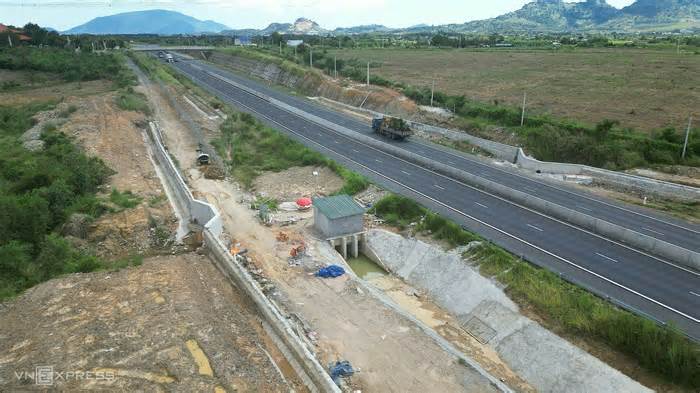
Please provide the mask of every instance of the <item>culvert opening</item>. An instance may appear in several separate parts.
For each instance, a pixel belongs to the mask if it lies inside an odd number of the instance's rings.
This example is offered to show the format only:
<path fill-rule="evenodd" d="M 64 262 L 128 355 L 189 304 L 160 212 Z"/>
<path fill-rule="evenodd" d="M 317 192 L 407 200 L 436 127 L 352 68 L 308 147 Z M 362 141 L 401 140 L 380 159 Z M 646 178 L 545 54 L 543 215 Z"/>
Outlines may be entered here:
<path fill-rule="evenodd" d="M 355 274 L 360 278 L 365 280 L 369 280 L 381 277 L 389 274 L 377 264 L 366 256 L 361 253 L 355 258 L 348 258 L 347 261 L 348 264 Z"/>

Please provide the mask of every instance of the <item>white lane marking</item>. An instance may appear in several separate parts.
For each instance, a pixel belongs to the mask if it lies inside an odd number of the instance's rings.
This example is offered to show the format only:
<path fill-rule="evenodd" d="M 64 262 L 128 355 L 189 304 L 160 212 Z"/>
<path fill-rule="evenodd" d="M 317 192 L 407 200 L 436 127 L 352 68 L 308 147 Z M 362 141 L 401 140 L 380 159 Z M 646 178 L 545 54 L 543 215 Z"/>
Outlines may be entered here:
<path fill-rule="evenodd" d="M 647 227 L 641 227 L 641 229 L 646 231 L 654 233 L 661 236 L 665 236 L 665 234 L 664 233 L 653 230 Z"/>
<path fill-rule="evenodd" d="M 400 171 L 405 174 L 410 176 L 410 173 L 403 170 Z"/>
<path fill-rule="evenodd" d="M 363 164 L 346 157 L 350 161 L 361 167 L 403 187 L 434 202 L 454 212 L 516 240 L 528 246 L 563 262 L 600 279 L 660 306 L 696 323 L 700 323 L 700 319 L 694 317 L 653 298 L 602 275 L 532 243 L 495 226 L 479 219 L 421 192 Z M 242 103 L 226 93 L 220 92 L 236 103 L 241 107 L 255 113 L 271 122 L 276 124 L 292 133 L 317 145 L 323 149 L 329 149 L 322 144 L 295 131 L 290 128 L 266 115 L 261 113 Z M 696 273 L 692 271 L 669 263 L 653 256 L 625 246 L 622 244 L 603 238 L 588 231 L 583 230 L 581 231 L 600 238 L 614 244 L 622 246 L 641 254 L 688 272 L 695 275 L 700 276 L 700 273 Z M 455 180 L 444 176 L 442 176 L 452 181 L 463 185 L 470 188 L 474 188 Z M 574 228 L 573 226 L 552 218 L 542 215 L 552 220 Z M 342 153 L 334 152 L 343 157 Z M 499 199 L 504 199 L 491 195 L 493 197 Z M 521 207 L 526 210 L 535 211 Z M 386 155 L 390 155 L 389 154 L 381 152 Z"/>
<path fill-rule="evenodd" d="M 456 164 L 452 161 L 446 161 L 449 163 L 447 164 L 454 165 Z"/>
<path fill-rule="evenodd" d="M 355 153 L 360 153 L 358 150 L 354 149 L 351 150 Z"/>
<path fill-rule="evenodd" d="M 341 143 L 337 140 L 333 141 L 337 144 L 339 144 Z"/>
<path fill-rule="evenodd" d="M 381 163 L 382 163 L 382 161 L 378 159 L 375 159 L 376 162 Z"/>
<path fill-rule="evenodd" d="M 536 226 L 529 224 L 527 224 L 527 226 L 536 230 L 540 232 L 544 232 L 542 231 L 544 230 Z"/>
<path fill-rule="evenodd" d="M 696 296 L 700 297 L 700 294 L 696 293 L 692 291 L 689 292 L 689 293 Z"/>
<path fill-rule="evenodd" d="M 322 137 L 324 135 L 320 133 L 317 133 L 319 134 L 317 135 Z"/>
<path fill-rule="evenodd" d="M 475 204 L 480 206 L 484 208 L 488 208 L 489 207 L 485 205 L 478 202 L 474 202 Z"/>
<path fill-rule="evenodd" d="M 436 184 L 433 186 L 439 189 L 444 191 L 446 189 Z"/>
<path fill-rule="evenodd" d="M 600 253 L 597 253 L 595 254 L 601 257 L 611 261 L 615 263 L 618 263 L 618 261 L 612 258 Z"/>
<path fill-rule="evenodd" d="M 593 210 L 589 208 L 579 205 L 577 205 L 578 208 L 584 210 L 592 212 Z"/>

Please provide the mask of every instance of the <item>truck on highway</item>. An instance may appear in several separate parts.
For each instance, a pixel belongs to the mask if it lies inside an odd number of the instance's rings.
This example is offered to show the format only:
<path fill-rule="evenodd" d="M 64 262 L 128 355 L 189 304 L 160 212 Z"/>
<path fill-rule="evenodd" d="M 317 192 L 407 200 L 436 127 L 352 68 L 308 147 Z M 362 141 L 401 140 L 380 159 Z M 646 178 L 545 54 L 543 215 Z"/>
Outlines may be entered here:
<path fill-rule="evenodd" d="M 173 55 L 168 53 L 168 54 L 165 55 L 166 61 L 169 63 L 173 63 L 174 61 L 174 59 Z"/>
<path fill-rule="evenodd" d="M 374 132 L 385 137 L 396 140 L 403 140 L 411 136 L 413 133 L 409 125 L 403 119 L 385 116 L 375 117 L 372 121 L 372 128 Z"/>

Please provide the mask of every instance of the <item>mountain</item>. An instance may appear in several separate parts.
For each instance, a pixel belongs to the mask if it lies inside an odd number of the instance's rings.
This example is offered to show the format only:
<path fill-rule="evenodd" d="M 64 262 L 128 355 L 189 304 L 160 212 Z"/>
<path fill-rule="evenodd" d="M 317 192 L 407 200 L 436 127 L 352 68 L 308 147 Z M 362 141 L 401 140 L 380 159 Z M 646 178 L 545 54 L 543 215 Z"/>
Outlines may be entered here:
<path fill-rule="evenodd" d="M 333 32 L 334 34 L 343 35 L 362 34 L 382 32 L 390 32 L 394 30 L 383 25 L 373 24 L 371 25 L 363 25 L 346 28 L 336 28 Z"/>
<path fill-rule="evenodd" d="M 682 28 L 700 28 L 700 0 L 639 0 L 620 10 L 608 4 L 606 0 L 587 0 L 583 2 L 565 2 L 561 0 L 537 0 L 525 5 L 520 9 L 492 19 L 470 22 L 460 25 L 445 26 L 449 31 L 472 32 L 560 32 L 583 31 L 610 31 L 631 32 L 647 30 L 670 30 Z"/>
<path fill-rule="evenodd" d="M 322 28 L 314 21 L 302 17 L 297 19 L 294 23 L 272 23 L 265 28 L 260 30 L 252 29 L 245 29 L 227 30 L 222 33 L 229 35 L 244 36 L 265 35 L 269 35 L 276 32 L 282 34 L 317 35 L 327 34 L 331 32 Z"/>
<path fill-rule="evenodd" d="M 587 0 L 583 2 L 570 3 L 559 0 L 537 0 L 525 5 L 520 9 L 492 19 L 465 23 L 459 30 L 470 32 L 538 31 L 539 32 L 555 32 L 589 30 L 597 26 L 621 15 L 621 11 L 611 6 L 604 0 Z"/>
<path fill-rule="evenodd" d="M 141 11 L 122 13 L 104 17 L 99 17 L 81 25 L 64 32 L 66 34 L 158 34 L 163 35 L 186 34 L 217 33 L 230 28 L 213 21 L 202 21 L 178 12 L 163 10 Z"/>

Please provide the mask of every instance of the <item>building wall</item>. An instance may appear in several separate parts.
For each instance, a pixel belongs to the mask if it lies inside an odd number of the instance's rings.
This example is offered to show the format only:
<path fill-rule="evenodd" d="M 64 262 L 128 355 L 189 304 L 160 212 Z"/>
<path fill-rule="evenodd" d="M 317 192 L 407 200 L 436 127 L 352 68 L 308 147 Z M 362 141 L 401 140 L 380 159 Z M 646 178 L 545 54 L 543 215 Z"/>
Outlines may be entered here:
<path fill-rule="evenodd" d="M 331 220 L 330 220 L 324 215 L 319 213 L 318 209 L 314 206 L 314 228 L 321 233 L 324 238 L 331 238 L 344 235 L 362 232 L 364 229 L 363 214 Z"/>

